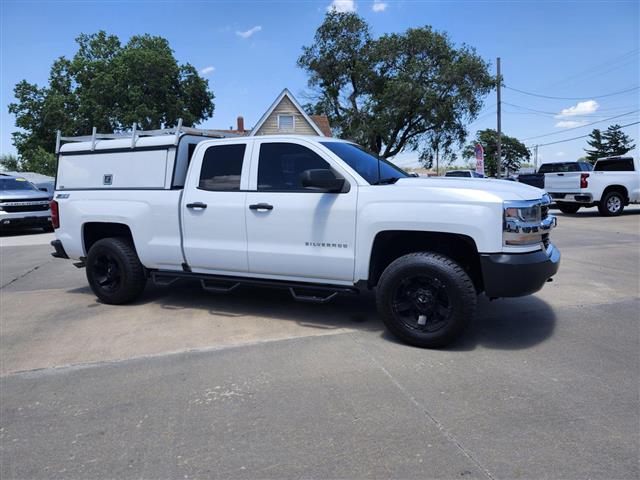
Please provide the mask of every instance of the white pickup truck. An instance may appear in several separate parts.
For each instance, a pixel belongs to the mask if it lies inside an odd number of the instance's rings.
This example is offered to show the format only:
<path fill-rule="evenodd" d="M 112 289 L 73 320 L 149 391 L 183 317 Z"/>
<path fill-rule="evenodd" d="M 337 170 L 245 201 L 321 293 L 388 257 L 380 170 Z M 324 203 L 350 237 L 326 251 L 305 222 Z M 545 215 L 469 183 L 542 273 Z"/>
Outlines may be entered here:
<path fill-rule="evenodd" d="M 491 180 L 424 179 L 412 177 L 395 166 L 372 155 L 353 143 L 328 137 L 284 136 L 249 136 L 213 139 L 197 135 L 193 129 L 172 129 L 169 133 L 110 140 L 95 135 L 86 141 L 65 143 L 60 147 L 55 196 L 52 204 L 55 257 L 76 259 L 76 266 L 85 267 L 89 284 L 99 300 L 113 305 L 129 302 L 141 294 L 148 279 L 164 286 L 182 278 L 197 279 L 206 290 L 225 293 L 244 283 L 287 288 L 296 300 L 326 302 L 338 294 L 353 294 L 376 287 L 377 306 L 387 328 L 404 341 L 422 347 L 441 347 L 456 338 L 473 316 L 479 292 L 494 298 L 526 295 L 538 291 L 558 270 L 560 255 L 548 237 L 557 220 L 547 212 L 551 200 L 542 190 L 512 182 Z"/>
<path fill-rule="evenodd" d="M 621 214 L 625 206 L 631 203 L 640 203 L 640 166 L 637 159 L 635 160 L 631 157 L 610 157 L 599 159 L 596 163 L 592 172 L 573 172 L 547 173 L 544 178 L 545 189 L 563 213 L 574 214 L 583 206 L 588 207 L 597 206 L 601 215 L 606 216 L 615 216 Z"/>

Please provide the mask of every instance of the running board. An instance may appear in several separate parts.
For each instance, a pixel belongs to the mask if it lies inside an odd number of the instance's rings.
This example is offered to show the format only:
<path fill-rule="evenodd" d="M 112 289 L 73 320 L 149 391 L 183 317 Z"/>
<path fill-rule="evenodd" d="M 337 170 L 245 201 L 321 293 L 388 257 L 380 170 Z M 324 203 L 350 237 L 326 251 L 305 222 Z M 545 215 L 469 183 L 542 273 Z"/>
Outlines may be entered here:
<path fill-rule="evenodd" d="M 202 288 L 206 291 L 217 293 L 229 293 L 241 285 L 248 285 L 287 289 L 295 301 L 319 303 L 327 303 L 340 294 L 352 295 L 360 293 L 360 288 L 325 284 L 319 284 L 262 279 L 246 277 L 238 277 L 202 274 L 180 271 L 168 271 L 154 270 L 149 272 L 152 280 L 157 286 L 168 286 L 180 279 L 188 279 L 199 280 Z"/>

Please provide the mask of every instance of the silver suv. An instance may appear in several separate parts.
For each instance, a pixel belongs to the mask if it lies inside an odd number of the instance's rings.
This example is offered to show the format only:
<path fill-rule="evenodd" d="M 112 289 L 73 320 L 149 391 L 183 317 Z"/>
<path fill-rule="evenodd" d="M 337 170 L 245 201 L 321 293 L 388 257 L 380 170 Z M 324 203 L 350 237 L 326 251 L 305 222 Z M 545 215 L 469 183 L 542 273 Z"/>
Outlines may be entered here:
<path fill-rule="evenodd" d="M 24 178 L 12 175 L 0 174 L 0 230 L 21 227 L 39 227 L 47 231 L 51 231 L 49 194 L 39 189 Z"/>

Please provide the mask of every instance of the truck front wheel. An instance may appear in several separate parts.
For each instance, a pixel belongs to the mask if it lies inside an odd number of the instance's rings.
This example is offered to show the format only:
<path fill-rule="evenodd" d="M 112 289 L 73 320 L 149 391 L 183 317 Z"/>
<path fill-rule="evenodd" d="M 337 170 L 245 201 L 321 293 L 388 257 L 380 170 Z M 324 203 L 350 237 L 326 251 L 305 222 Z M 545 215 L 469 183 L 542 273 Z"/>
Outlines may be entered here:
<path fill-rule="evenodd" d="M 425 348 L 436 348 L 446 346 L 459 336 L 474 315 L 477 301 L 477 295 L 473 282 L 463 268 L 453 260 L 441 254 L 426 252 L 419 252 L 402 256 L 390 264 L 383 273 L 378 284 L 376 300 L 379 313 L 390 332 L 403 341 L 412 345 Z"/>
<path fill-rule="evenodd" d="M 131 242 L 124 238 L 105 238 L 95 242 L 90 248 L 86 261 L 86 273 L 89 284 L 95 295 L 103 302 L 109 304 L 123 304 L 131 301 L 138 297 L 145 288 L 146 280 L 144 269 Z"/>
<path fill-rule="evenodd" d="M 625 200 L 622 194 L 619 191 L 613 190 L 606 193 L 601 199 L 598 205 L 598 209 L 601 215 L 606 216 L 616 216 L 621 214 L 624 209 L 625 204 Z"/>

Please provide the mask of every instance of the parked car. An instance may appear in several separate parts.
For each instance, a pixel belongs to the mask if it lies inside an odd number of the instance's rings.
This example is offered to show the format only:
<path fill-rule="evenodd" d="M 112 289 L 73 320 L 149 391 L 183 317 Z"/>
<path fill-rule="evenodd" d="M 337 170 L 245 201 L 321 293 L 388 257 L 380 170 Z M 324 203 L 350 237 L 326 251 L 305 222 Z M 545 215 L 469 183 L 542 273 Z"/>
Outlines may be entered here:
<path fill-rule="evenodd" d="M 625 206 L 631 203 L 640 203 L 640 170 L 638 162 L 631 157 L 609 157 L 600 159 L 596 163 L 592 171 L 584 172 L 549 173 L 545 177 L 545 189 L 555 201 L 558 208 L 564 213 L 572 214 L 577 212 L 582 206 L 597 206 L 601 216 L 613 216 L 621 214 Z"/>
<path fill-rule="evenodd" d="M 452 171 L 447 171 L 444 176 L 447 177 L 472 178 L 484 178 L 484 175 L 478 173 L 472 170 L 450 170 Z"/>
<path fill-rule="evenodd" d="M 286 288 L 296 300 L 324 303 L 336 296 L 376 288 L 377 306 L 387 329 L 404 341 L 422 347 L 439 347 L 454 341 L 473 316 L 480 291 L 492 298 L 527 295 L 538 290 L 558 271 L 560 255 L 548 237 L 557 220 L 547 212 L 551 200 L 540 189 L 505 182 L 413 177 L 353 143 L 332 138 L 289 135 L 211 139 L 195 136 L 195 129 L 177 130 L 176 135 L 66 143 L 60 148 L 55 198 L 51 205 L 56 236 L 54 257 L 71 258 L 86 268 L 88 283 L 98 298 L 108 304 L 126 304 L 140 295 L 148 279 L 165 286 L 183 278 L 198 280 L 206 291 L 227 292 L 244 283 Z"/>
<path fill-rule="evenodd" d="M 24 178 L 0 173 L 0 229 L 5 230 L 10 228 L 27 227 L 38 227 L 48 231 L 52 230 L 50 219 L 49 196 Z"/>
<path fill-rule="evenodd" d="M 549 173 L 568 172 L 583 172 L 590 171 L 594 168 L 589 163 L 580 161 L 574 162 L 562 162 L 546 163 L 541 165 L 537 173 L 521 174 L 517 176 L 517 181 L 539 188 L 544 189 L 545 174 Z"/>

